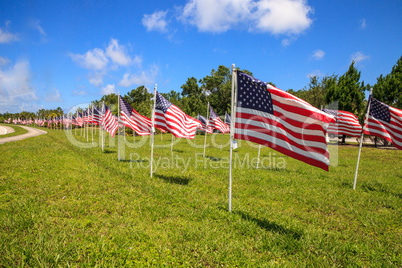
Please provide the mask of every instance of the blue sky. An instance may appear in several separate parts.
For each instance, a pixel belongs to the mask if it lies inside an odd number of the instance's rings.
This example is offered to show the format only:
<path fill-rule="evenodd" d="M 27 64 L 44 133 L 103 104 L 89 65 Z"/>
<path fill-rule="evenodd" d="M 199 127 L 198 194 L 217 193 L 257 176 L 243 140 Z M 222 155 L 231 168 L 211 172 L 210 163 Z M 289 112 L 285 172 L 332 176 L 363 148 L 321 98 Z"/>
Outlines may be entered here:
<path fill-rule="evenodd" d="M 87 103 L 111 92 L 124 94 L 141 85 L 145 85 L 151 92 L 157 82 L 159 92 L 179 91 L 189 77 L 203 78 L 220 65 L 230 66 L 233 62 L 239 68 L 251 70 L 256 78 L 274 83 L 283 90 L 293 89 L 298 90 L 308 85 L 310 75 L 343 74 L 354 59 L 365 83 L 375 84 L 377 78 L 382 74 L 388 74 L 402 54 L 402 0 L 381 1 L 361 0 L 313 1 L 291 0 L 203 0 L 165 1 L 17 1 L 2 0 L 0 4 L 0 113 L 28 111 L 34 112 L 42 108 L 49 109 L 61 107 L 66 111 L 76 105 Z"/>

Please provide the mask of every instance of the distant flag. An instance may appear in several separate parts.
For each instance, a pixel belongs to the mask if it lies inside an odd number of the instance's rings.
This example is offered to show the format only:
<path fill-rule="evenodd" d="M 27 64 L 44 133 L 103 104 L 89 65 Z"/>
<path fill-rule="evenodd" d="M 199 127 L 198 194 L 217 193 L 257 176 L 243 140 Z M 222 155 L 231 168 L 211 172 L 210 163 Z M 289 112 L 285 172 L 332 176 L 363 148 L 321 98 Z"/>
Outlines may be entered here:
<path fill-rule="evenodd" d="M 369 112 L 367 125 L 365 125 L 363 132 L 365 134 L 379 137 L 388 141 L 392 143 L 398 149 L 402 150 L 402 110 L 389 106 L 381 102 L 374 98 L 370 95 L 369 101 L 370 103 L 370 108 Z"/>
<path fill-rule="evenodd" d="M 102 124 L 104 130 L 106 130 L 113 138 L 118 128 L 118 124 L 116 119 L 110 111 L 110 109 L 104 104 L 103 103 L 102 114 L 102 120 L 101 124 Z"/>
<path fill-rule="evenodd" d="M 225 113 L 225 123 L 230 126 L 231 122 L 231 117 L 226 111 Z"/>
<path fill-rule="evenodd" d="M 86 109 L 83 113 L 83 119 L 84 123 L 87 123 L 88 121 L 88 112 Z"/>
<path fill-rule="evenodd" d="M 210 125 L 213 129 L 217 129 L 221 132 L 224 133 L 228 131 L 227 127 L 223 121 L 220 118 L 214 111 L 212 107 L 210 105 L 210 112 L 209 121 Z"/>
<path fill-rule="evenodd" d="M 80 126 L 82 126 L 84 122 L 82 114 L 83 113 L 77 112 L 77 124 Z"/>
<path fill-rule="evenodd" d="M 328 171 L 329 163 L 329 154 L 325 137 L 328 124 L 335 121 L 333 116 L 323 112 L 301 99 L 237 70 L 237 102 L 234 135 L 234 138 L 248 140 L 271 148 L 291 157 Z"/>
<path fill-rule="evenodd" d="M 100 125 L 100 124 L 102 120 L 102 116 L 101 111 L 97 106 L 93 105 L 92 124 L 97 125 L 97 126 Z"/>
<path fill-rule="evenodd" d="M 126 100 L 119 95 L 120 101 L 121 113 L 120 120 L 121 124 L 130 128 L 134 130 L 137 134 L 142 136 L 145 135 L 150 135 L 151 133 L 152 128 L 152 124 L 151 120 L 147 117 L 140 114 L 134 109 L 131 106 Z"/>
<path fill-rule="evenodd" d="M 155 120 L 155 127 L 159 128 L 163 130 L 171 132 L 175 137 L 182 138 L 187 138 L 192 139 L 194 138 L 197 127 L 200 127 L 201 123 L 197 120 L 191 117 L 186 114 L 176 106 L 171 103 L 164 98 L 159 92 L 156 92 Z"/>
<path fill-rule="evenodd" d="M 336 110 L 323 109 L 323 111 L 334 116 L 336 121 L 337 122 L 331 123 L 330 122 L 328 129 L 327 128 L 328 134 L 341 135 L 346 135 L 354 137 L 360 137 L 362 130 L 362 128 L 358 120 L 357 116 L 356 116 L 352 113 L 346 111 Z"/>
<path fill-rule="evenodd" d="M 208 133 L 213 133 L 213 130 L 211 126 L 207 126 L 207 119 L 199 114 L 198 115 L 198 119 L 201 123 L 201 127 L 198 128 L 202 130 L 202 131 L 206 131 Z"/>

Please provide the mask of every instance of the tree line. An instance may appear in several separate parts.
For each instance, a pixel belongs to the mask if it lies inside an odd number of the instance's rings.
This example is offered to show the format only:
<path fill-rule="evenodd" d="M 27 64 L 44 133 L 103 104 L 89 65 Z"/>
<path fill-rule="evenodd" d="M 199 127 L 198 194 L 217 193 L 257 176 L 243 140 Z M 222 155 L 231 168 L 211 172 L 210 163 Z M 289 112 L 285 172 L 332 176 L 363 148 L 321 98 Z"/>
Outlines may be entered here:
<path fill-rule="evenodd" d="M 341 75 L 327 75 L 322 77 L 312 76 L 308 85 L 297 91 L 289 88 L 287 91 L 318 108 L 324 107 L 337 109 L 351 112 L 358 116 L 360 121 L 364 121 L 365 110 L 367 102 L 365 98 L 365 92 L 373 88 L 373 97 L 391 106 L 402 109 L 402 55 L 391 70 L 390 74 L 378 76 L 376 84 L 372 86 L 360 80 L 361 74 L 353 61 L 347 71 Z M 165 98 L 191 116 L 195 117 L 199 114 L 206 115 L 208 101 L 218 115 L 222 115 L 226 112 L 230 113 L 231 105 L 231 83 L 232 77 L 231 68 L 221 65 L 216 70 L 212 69 L 209 75 L 199 79 L 191 76 L 181 87 L 181 92 L 173 90 L 167 93 L 161 93 Z M 149 90 L 144 86 L 139 86 L 122 96 L 137 112 L 151 118 L 153 100 L 153 90 Z M 8 113 L 0 114 L 0 123 L 9 118 L 25 118 L 63 116 L 63 110 L 59 107 L 55 109 L 40 109 L 36 113 L 24 112 L 12 114 Z M 103 101 L 113 112 L 117 116 L 117 94 L 105 95 L 100 99 L 91 102 L 101 109 Z M 240 70 L 250 75 L 253 75 L 249 70 Z M 79 112 L 83 111 L 79 107 Z"/>

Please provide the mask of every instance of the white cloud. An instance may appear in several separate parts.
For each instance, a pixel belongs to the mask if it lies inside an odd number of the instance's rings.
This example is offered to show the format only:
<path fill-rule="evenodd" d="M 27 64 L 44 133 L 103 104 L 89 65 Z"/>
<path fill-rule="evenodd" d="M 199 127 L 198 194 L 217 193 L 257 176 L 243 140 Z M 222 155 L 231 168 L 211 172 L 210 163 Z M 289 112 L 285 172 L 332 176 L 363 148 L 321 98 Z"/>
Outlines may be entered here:
<path fill-rule="evenodd" d="M 113 62 L 119 65 L 126 66 L 130 64 L 132 60 L 131 60 L 130 56 L 127 55 L 125 47 L 118 44 L 118 40 L 114 39 L 110 39 L 112 40 L 109 42 L 109 46 L 106 49 L 106 56 L 108 56 L 112 61 Z"/>
<path fill-rule="evenodd" d="M 11 61 L 6 57 L 1 57 L 0 55 L 0 66 L 8 65 L 7 64 Z"/>
<path fill-rule="evenodd" d="M 247 27 L 251 31 L 255 31 L 268 32 L 274 34 L 286 34 L 290 35 L 299 34 L 310 26 L 313 20 L 308 17 L 313 11 L 311 7 L 307 5 L 306 0 L 260 0 L 256 1 L 250 0 L 190 0 L 183 8 L 179 20 L 197 27 L 199 31 L 220 33 L 232 29 L 237 26 Z"/>
<path fill-rule="evenodd" d="M 128 87 L 134 85 L 150 85 L 155 83 L 155 81 L 158 71 L 158 67 L 155 65 L 151 67 L 151 69 L 146 72 L 143 71 L 139 74 L 133 74 L 125 73 L 122 80 L 119 83 L 120 86 Z"/>
<path fill-rule="evenodd" d="M 358 63 L 362 61 L 370 58 L 370 56 L 366 55 L 365 55 L 361 52 L 358 52 L 354 53 L 351 57 L 351 61 L 355 61 L 355 63 Z"/>
<path fill-rule="evenodd" d="M 306 0 L 261 0 L 256 3 L 257 11 L 254 13 L 256 21 L 256 28 L 261 31 L 268 32 L 275 34 L 299 34 L 311 25 L 312 21 L 308 16 L 312 11 L 312 8 L 306 4 Z"/>
<path fill-rule="evenodd" d="M 94 73 L 90 73 L 88 77 L 89 82 L 93 85 L 98 87 L 102 85 L 103 85 L 103 78 L 105 74 L 105 72 L 96 72 Z"/>
<path fill-rule="evenodd" d="M 61 95 L 58 89 L 53 89 L 45 96 L 44 100 L 47 102 L 53 102 L 51 103 L 58 102 L 63 102 L 62 97 L 61 99 Z"/>
<path fill-rule="evenodd" d="M 361 19 L 360 22 L 360 26 L 363 30 L 364 29 L 368 26 L 367 25 L 366 19 Z"/>
<path fill-rule="evenodd" d="M 38 20 L 33 20 L 31 23 L 31 27 L 39 32 L 41 37 L 41 41 L 43 42 L 47 42 L 47 35 L 46 33 L 40 24 L 40 21 Z"/>
<path fill-rule="evenodd" d="M 115 89 L 115 85 L 113 84 L 109 84 L 107 85 L 101 89 L 101 94 L 104 95 L 108 95 L 114 93 L 116 93 Z"/>
<path fill-rule="evenodd" d="M 20 61 L 6 69 L 0 69 L 0 113 L 7 110 L 11 112 L 14 111 L 19 111 L 16 109 L 25 103 L 30 103 L 34 101 L 38 100 L 38 98 L 35 91 L 31 85 L 31 76 L 30 65 L 28 61 Z"/>
<path fill-rule="evenodd" d="M 167 28 L 168 22 L 167 24 L 166 16 L 168 11 L 157 11 L 150 15 L 146 14 L 144 15 L 142 21 L 143 26 L 148 30 L 146 31 L 156 31 L 163 32 L 163 33 L 167 32 Z"/>
<path fill-rule="evenodd" d="M 318 49 L 314 51 L 312 55 L 312 58 L 317 60 L 321 60 L 325 55 L 325 52 L 323 50 L 319 49 Z"/>
<path fill-rule="evenodd" d="M 76 54 L 70 53 L 70 57 L 76 62 L 83 67 L 90 70 L 100 70 L 104 69 L 107 65 L 109 61 L 105 54 L 103 50 L 98 48 L 94 48 L 94 49 L 89 51 L 84 54 Z"/>
<path fill-rule="evenodd" d="M 19 39 L 17 35 L 18 34 L 14 34 L 0 28 L 0 43 L 10 43 L 14 41 L 18 41 Z M 10 23 L 10 21 L 6 21 L 6 25 L 5 23 L 6 29 Z"/>

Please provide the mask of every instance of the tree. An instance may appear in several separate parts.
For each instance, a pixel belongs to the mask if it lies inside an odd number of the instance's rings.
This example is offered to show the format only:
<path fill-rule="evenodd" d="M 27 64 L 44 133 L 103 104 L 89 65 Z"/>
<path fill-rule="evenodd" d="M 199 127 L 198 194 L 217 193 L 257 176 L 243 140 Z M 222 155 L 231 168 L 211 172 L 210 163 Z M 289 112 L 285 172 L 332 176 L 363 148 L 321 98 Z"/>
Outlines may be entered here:
<path fill-rule="evenodd" d="M 132 90 L 122 97 L 139 113 L 150 118 L 151 118 L 152 108 L 153 103 L 152 98 L 153 98 L 153 94 L 149 93 L 147 89 L 145 86 L 141 86 L 134 89 Z"/>
<path fill-rule="evenodd" d="M 373 97 L 389 105 L 397 108 L 402 110 L 402 55 L 397 62 L 393 67 L 390 74 L 386 75 L 385 77 L 381 74 L 373 88 Z"/>
<path fill-rule="evenodd" d="M 338 109 L 350 112 L 357 115 L 361 118 L 364 117 L 364 111 L 365 107 L 363 102 L 365 98 L 364 92 L 366 88 L 363 83 L 360 82 L 361 71 L 360 73 L 354 65 L 356 63 L 353 61 L 346 72 L 346 73 L 339 77 L 338 83 L 328 88 L 325 97 L 326 103 L 332 103 L 337 101 L 338 105 Z M 345 140 L 345 136 L 344 134 L 342 141 L 344 144 Z"/>
<path fill-rule="evenodd" d="M 183 97 L 181 101 L 183 111 L 191 116 L 196 116 L 199 114 L 205 114 L 207 105 L 207 98 L 205 93 L 198 83 L 196 78 L 192 77 L 187 79 L 186 83 L 181 86 L 182 90 L 181 96 Z"/>

